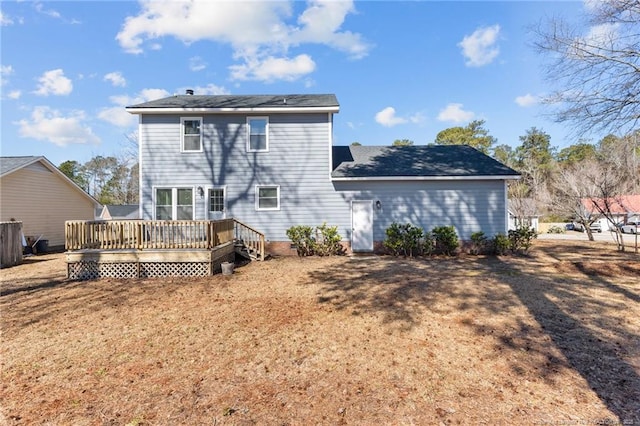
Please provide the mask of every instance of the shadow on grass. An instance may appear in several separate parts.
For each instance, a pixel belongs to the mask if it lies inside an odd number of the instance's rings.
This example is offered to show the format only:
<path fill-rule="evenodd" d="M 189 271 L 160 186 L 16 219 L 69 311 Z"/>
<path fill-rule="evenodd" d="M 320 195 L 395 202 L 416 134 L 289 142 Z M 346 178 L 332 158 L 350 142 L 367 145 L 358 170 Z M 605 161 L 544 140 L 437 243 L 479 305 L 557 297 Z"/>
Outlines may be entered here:
<path fill-rule="evenodd" d="M 632 316 L 638 309 L 640 287 L 627 286 L 623 283 L 634 279 L 604 278 L 598 275 L 559 275 L 549 268 L 549 261 L 540 255 L 527 258 L 448 258 L 417 260 L 383 257 L 366 260 L 352 260 L 341 269 L 315 271 L 310 274 L 311 281 L 320 286 L 317 302 L 357 315 L 364 313 L 381 318 L 381 324 L 407 330 L 424 325 L 426 311 L 440 315 L 468 313 L 462 324 L 472 329 L 475 334 L 495 338 L 497 355 L 504 347 L 519 354 L 528 353 L 525 363 L 509 357 L 512 369 L 518 375 L 532 374 L 527 369 L 535 369 L 535 374 L 551 383 L 560 369 L 569 368 L 580 374 L 609 410 L 617 416 L 616 422 L 640 423 L 640 375 L 625 358 L 639 357 L 640 336 L 617 314 L 627 306 L 634 306 L 629 311 Z M 525 307 L 534 321 L 527 318 L 509 317 L 511 311 Z M 503 316 L 501 323 L 508 325 L 495 330 L 491 329 L 492 316 Z M 592 422 L 610 422 L 612 419 L 583 419 Z"/>
<path fill-rule="evenodd" d="M 549 272 L 536 272 L 525 266 L 514 266 L 522 273 L 536 273 L 536 283 L 532 285 L 507 277 L 505 281 L 566 359 L 570 366 L 582 376 L 604 404 L 618 417 L 616 421 L 626 424 L 638 424 L 640 420 L 640 376 L 634 367 L 625 360 L 624 356 L 637 357 L 640 346 L 640 337 L 637 330 L 632 330 L 610 312 L 624 310 L 626 306 L 638 303 L 640 288 L 636 287 L 634 292 L 598 275 L 566 276 L 559 277 Z M 623 298 L 620 302 L 606 296 L 594 297 L 595 293 L 619 295 Z M 587 419 L 594 422 L 605 422 L 611 419 Z M 606 333 L 610 338 L 605 338 L 598 330 Z"/>
<path fill-rule="evenodd" d="M 0 289 L 0 297 L 12 295 L 18 293 L 34 292 L 36 291 L 55 288 L 73 283 L 73 281 L 62 279 L 57 279 L 53 278 L 36 284 L 23 286 L 4 283 Z"/>

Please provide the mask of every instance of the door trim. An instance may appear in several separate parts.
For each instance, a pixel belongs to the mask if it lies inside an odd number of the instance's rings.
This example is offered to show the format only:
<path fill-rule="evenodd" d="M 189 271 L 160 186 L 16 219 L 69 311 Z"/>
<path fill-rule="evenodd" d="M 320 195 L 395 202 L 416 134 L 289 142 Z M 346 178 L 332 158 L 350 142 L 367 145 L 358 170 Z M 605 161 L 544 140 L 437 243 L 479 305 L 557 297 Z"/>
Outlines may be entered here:
<path fill-rule="evenodd" d="M 352 230 L 351 239 L 351 248 L 353 252 L 374 252 L 373 225 L 374 213 L 373 204 L 373 200 L 351 200 L 351 226 Z M 361 230 L 364 238 L 359 239 L 358 242 L 367 244 L 356 247 L 354 243 L 356 241 L 354 237 L 356 234 L 356 216 L 354 213 L 354 206 L 356 204 L 364 206 L 367 214 L 368 212 L 368 230 L 365 223 L 365 227 Z"/>

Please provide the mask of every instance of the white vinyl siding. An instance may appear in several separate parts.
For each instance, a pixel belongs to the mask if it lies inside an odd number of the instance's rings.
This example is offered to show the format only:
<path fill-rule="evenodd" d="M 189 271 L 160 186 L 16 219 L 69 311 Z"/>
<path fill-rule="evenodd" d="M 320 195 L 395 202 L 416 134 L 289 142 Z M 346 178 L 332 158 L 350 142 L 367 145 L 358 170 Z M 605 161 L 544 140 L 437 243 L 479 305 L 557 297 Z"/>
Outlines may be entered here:
<path fill-rule="evenodd" d="M 13 219 L 23 222 L 23 231 L 24 235 L 47 240 L 49 247 L 64 247 L 65 241 L 65 220 L 93 220 L 95 216 L 95 210 L 98 202 L 93 203 L 89 197 L 62 177 L 52 172 L 39 162 L 26 167 L 15 171 L 0 178 L 0 220 L 7 221 Z"/>
<path fill-rule="evenodd" d="M 203 148 L 202 122 L 202 118 L 196 117 L 191 117 L 187 118 L 183 117 L 181 120 L 181 152 L 202 152 Z"/>
<path fill-rule="evenodd" d="M 247 152 L 265 152 L 269 151 L 269 121 L 268 117 L 247 117 Z"/>

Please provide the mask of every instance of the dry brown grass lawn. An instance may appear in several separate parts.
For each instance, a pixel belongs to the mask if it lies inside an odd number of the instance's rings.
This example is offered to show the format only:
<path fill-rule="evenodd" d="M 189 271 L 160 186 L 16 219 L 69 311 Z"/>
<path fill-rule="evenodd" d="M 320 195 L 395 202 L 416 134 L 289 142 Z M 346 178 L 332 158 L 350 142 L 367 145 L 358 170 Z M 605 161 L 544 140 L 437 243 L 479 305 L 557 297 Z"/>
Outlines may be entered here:
<path fill-rule="evenodd" d="M 386 258 L 279 258 L 238 268 L 234 275 L 189 279 L 66 281 L 62 255 L 33 256 L 20 266 L 2 270 L 0 424 L 120 425 L 211 424 L 580 424 L 640 422 L 640 263 L 638 255 L 616 253 L 614 246 L 583 242 L 537 241 L 529 257 L 462 257 L 419 260 Z"/>

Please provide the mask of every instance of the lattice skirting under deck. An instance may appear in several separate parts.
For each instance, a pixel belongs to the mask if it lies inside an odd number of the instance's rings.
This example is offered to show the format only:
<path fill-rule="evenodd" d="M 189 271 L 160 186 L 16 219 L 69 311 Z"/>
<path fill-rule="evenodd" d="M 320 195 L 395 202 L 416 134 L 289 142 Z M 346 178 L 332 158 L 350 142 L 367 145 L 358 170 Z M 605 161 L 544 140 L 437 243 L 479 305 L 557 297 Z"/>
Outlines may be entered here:
<path fill-rule="evenodd" d="M 211 264 L 204 262 L 171 262 L 167 263 L 163 262 L 139 263 L 100 263 L 92 261 L 83 261 L 75 263 L 68 263 L 68 278 L 73 279 L 84 280 L 110 277 L 113 278 L 143 278 L 158 277 L 181 276 L 207 276 L 211 274 Z"/>

